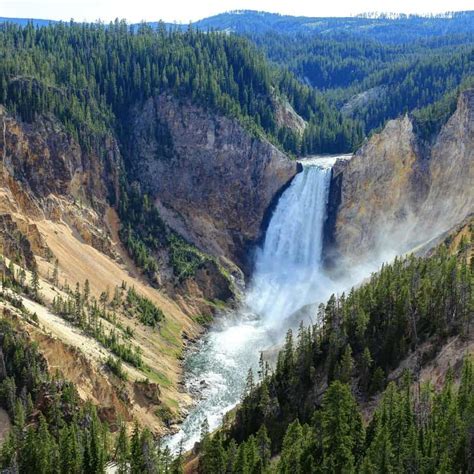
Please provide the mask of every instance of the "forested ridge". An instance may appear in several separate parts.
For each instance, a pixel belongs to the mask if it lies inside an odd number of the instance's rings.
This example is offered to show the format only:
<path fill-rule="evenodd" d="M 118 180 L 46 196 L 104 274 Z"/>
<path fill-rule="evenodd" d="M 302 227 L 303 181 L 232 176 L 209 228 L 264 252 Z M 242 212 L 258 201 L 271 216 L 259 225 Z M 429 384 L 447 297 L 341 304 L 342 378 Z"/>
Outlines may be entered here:
<path fill-rule="evenodd" d="M 298 152 L 306 138 L 297 137 L 294 131 L 278 128 L 275 116 L 275 96 L 281 94 L 291 94 L 292 102 L 305 104 L 301 111 L 307 120 L 322 118 L 321 133 L 330 135 L 331 139 L 323 139 L 320 143 L 306 144 L 307 152 L 346 151 L 355 148 L 362 139 L 362 130 L 352 119 L 344 117 L 311 89 L 301 84 L 294 78 L 285 78 L 284 87 L 279 87 L 281 73 L 278 69 L 270 66 L 262 54 L 245 39 L 220 33 L 206 33 L 191 29 L 185 32 L 160 28 L 154 29 L 144 24 L 134 28 L 118 21 L 110 25 L 62 23 L 36 29 L 32 24 L 22 27 L 12 24 L 3 24 L 0 29 L 0 102 L 27 121 L 31 121 L 40 113 L 53 113 L 66 125 L 69 131 L 87 143 L 92 140 L 91 136 L 112 131 L 116 133 L 126 149 L 129 108 L 156 94 L 170 93 L 216 111 L 239 119 L 255 134 L 266 135 L 274 142 L 291 152 Z"/>
<path fill-rule="evenodd" d="M 472 359 L 465 359 L 459 388 L 453 382 L 453 375 L 449 372 L 440 393 L 435 392 L 429 383 L 412 389 L 410 374 L 406 373 L 399 385 L 391 381 L 384 392 L 372 419 L 367 425 L 348 384 L 337 381 L 332 382 L 325 392 L 320 406 L 307 423 L 301 423 L 297 418 L 289 424 L 284 436 L 278 458 L 272 457 L 272 443 L 271 434 L 264 424 L 239 445 L 233 438 L 229 441 L 220 431 L 211 437 L 204 426 L 199 464 L 201 473 L 296 473 L 300 474 L 356 472 L 361 473 L 395 473 L 472 472 L 473 465 L 472 450 L 472 425 L 474 421 L 474 376 Z"/>
<path fill-rule="evenodd" d="M 304 34 L 308 36 L 318 36 L 330 38 L 343 38 L 350 37 L 375 39 L 381 43 L 390 44 L 408 43 L 422 39 L 428 39 L 445 35 L 472 33 L 472 20 L 474 16 L 473 11 L 448 12 L 444 14 L 432 15 L 396 14 L 387 13 L 373 14 L 364 14 L 348 17 L 312 17 L 283 15 L 275 13 L 247 10 L 241 10 L 216 15 L 196 22 L 196 26 L 203 29 L 211 29 L 227 31 L 247 35 L 272 33 L 276 31 L 280 33 L 290 35 Z"/>
<path fill-rule="evenodd" d="M 466 358 L 460 388 L 454 384 L 452 372 L 447 373 L 443 389 L 436 393 L 430 384 L 419 384 L 420 371 L 452 337 L 471 341 L 474 309 L 472 244 L 473 230 L 472 221 L 468 231 L 455 244 L 450 238 L 427 258 L 410 256 L 385 266 L 366 283 L 346 294 L 331 297 L 326 304 L 319 307 L 316 324 L 310 328 L 301 325 L 296 336 L 290 330 L 273 372 L 262 359 L 257 382 L 253 373 L 249 372 L 246 392 L 235 414 L 224 421 L 223 428 L 212 436 L 204 425 L 200 460 L 201 472 L 316 472 L 470 472 L 474 464 L 472 453 L 474 418 L 474 384 L 472 360 Z M 386 378 L 411 353 L 415 362 L 396 383 Z M 369 401 L 378 399 L 381 392 L 382 398 L 369 422 L 362 409 Z M 270 461 L 278 453 L 278 460 Z"/>
<path fill-rule="evenodd" d="M 367 134 L 382 127 L 388 120 L 410 112 L 432 116 L 432 120 L 443 124 L 453 109 L 447 106 L 447 96 L 457 95 L 459 90 L 472 86 L 474 74 L 474 33 L 455 34 L 405 43 L 386 44 L 370 38 L 360 38 L 349 34 L 344 37 L 329 38 L 304 34 L 287 35 L 270 32 L 261 35 L 257 32 L 248 36 L 258 47 L 262 49 L 270 60 L 294 73 L 302 83 L 306 83 L 318 90 L 331 106 L 342 107 L 343 115 L 352 118 L 363 127 L 363 133 Z M 433 114 L 430 105 L 435 103 L 445 111 L 444 120 Z M 437 124 L 431 131 L 423 130 L 419 135 L 425 140 L 441 128 Z M 360 94 L 360 101 L 353 101 Z M 298 104 L 294 107 L 299 110 Z"/>
<path fill-rule="evenodd" d="M 432 114 L 432 103 L 445 112 L 436 116 L 436 121 L 442 123 L 450 110 L 444 97 L 455 95 L 459 89 L 472 86 L 474 33 L 465 31 L 437 37 L 419 38 L 413 42 L 384 43 L 374 39 L 352 35 L 329 37 L 297 33 L 293 34 L 271 31 L 246 33 L 246 38 L 215 32 L 204 32 L 200 24 L 184 30 L 159 24 L 154 27 L 145 24 L 132 26 L 117 21 L 111 25 L 63 23 L 34 28 L 32 22 L 22 27 L 8 22 L 1 26 L 0 102 L 29 122 L 39 113 L 53 112 L 73 134 L 89 145 L 108 132 L 117 134 L 126 150 L 128 122 L 131 107 L 156 94 L 169 93 L 241 120 L 255 135 L 263 134 L 283 149 L 293 154 L 332 153 L 352 151 L 360 145 L 365 135 L 382 126 L 387 120 L 408 112 L 419 111 L 422 115 Z M 302 134 L 276 122 L 276 96 L 286 99 L 309 124 Z M 343 107 L 352 97 L 374 90 L 370 100 L 363 99 L 357 107 Z"/>
<path fill-rule="evenodd" d="M 409 112 L 430 116 L 429 122 L 434 125 L 419 130 L 421 139 L 429 140 L 445 121 L 450 109 L 444 96 L 457 94 L 459 88 L 472 87 L 474 34 L 471 11 L 426 16 L 408 15 L 360 15 L 348 18 L 317 18 L 297 17 L 245 10 L 221 14 L 195 22 L 194 27 L 202 30 L 225 31 L 248 38 L 262 50 L 271 62 L 295 75 L 301 83 L 306 84 L 318 91 L 319 100 L 338 110 L 357 95 L 373 90 L 370 100 L 362 99 L 361 106 L 349 111 L 343 109 L 345 118 L 352 118 L 357 125 L 357 136 L 371 133 L 380 128 L 389 120 Z M 316 118 L 307 129 L 303 141 L 294 149 L 304 154 L 316 149 L 339 151 L 341 147 L 330 144 L 342 139 L 336 135 L 327 135 L 327 129 L 335 128 L 332 114 Z M 292 103 L 301 115 L 306 116 L 297 97 Z M 329 124 L 321 129 L 316 125 L 322 121 Z M 433 102 L 438 113 L 434 113 Z M 284 81 L 284 73 L 279 80 Z"/>

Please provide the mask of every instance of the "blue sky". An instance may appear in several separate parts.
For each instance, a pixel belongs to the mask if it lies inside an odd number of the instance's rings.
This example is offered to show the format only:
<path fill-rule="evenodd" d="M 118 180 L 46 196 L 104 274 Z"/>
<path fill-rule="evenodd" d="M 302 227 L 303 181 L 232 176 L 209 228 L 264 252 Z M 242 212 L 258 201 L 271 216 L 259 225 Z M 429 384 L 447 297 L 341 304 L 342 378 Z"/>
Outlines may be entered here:
<path fill-rule="evenodd" d="M 124 18 L 131 22 L 146 20 L 151 21 L 161 19 L 168 21 L 188 22 L 225 11 L 240 9 L 260 10 L 294 15 L 317 16 L 347 16 L 363 12 L 432 13 L 473 9 L 473 0 L 352 0 L 217 0 L 68 0 L 0 0 L 0 16 L 11 17 L 58 19 L 68 20 L 72 18 L 78 21 L 86 20 L 90 21 L 99 20 L 107 21 L 117 18 Z"/>

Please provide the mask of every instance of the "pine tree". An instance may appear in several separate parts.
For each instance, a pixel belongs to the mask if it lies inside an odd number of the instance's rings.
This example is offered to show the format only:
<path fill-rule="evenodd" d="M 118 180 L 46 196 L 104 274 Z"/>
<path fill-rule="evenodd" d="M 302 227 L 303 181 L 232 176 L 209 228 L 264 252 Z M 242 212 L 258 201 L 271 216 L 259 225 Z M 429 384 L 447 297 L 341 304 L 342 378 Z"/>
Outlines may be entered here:
<path fill-rule="evenodd" d="M 147 473 L 152 473 L 156 472 L 156 468 L 158 464 L 158 455 L 156 447 L 156 443 L 150 431 L 146 428 L 142 430 L 140 440 L 142 460 L 143 461 L 142 468 L 142 472 Z M 166 473 L 169 469 L 172 462 L 167 459 L 166 462 L 166 466 L 163 466 Z"/>
<path fill-rule="evenodd" d="M 14 422 L 15 428 L 19 430 L 19 431 L 23 430 L 25 423 L 25 410 L 22 401 L 18 397 L 15 403 L 14 416 Z"/>
<path fill-rule="evenodd" d="M 353 471 L 359 460 L 364 442 L 364 431 L 361 418 L 355 401 L 348 386 L 335 380 L 329 387 L 323 397 L 322 414 L 322 424 L 323 438 L 322 442 L 323 454 L 323 468 L 329 472 L 348 472 Z"/>
<path fill-rule="evenodd" d="M 34 451 L 35 453 L 35 467 L 37 473 L 46 474 L 53 472 L 53 466 L 57 466 L 56 451 L 56 443 L 49 432 L 46 420 L 42 415 L 39 422 L 38 432 L 34 438 L 36 438 Z"/>
<path fill-rule="evenodd" d="M 226 470 L 226 462 L 225 451 L 222 444 L 221 434 L 218 431 L 212 438 L 207 440 L 202 446 L 202 453 L 199 460 L 199 472 L 205 474 L 210 473 L 225 474 Z"/>
<path fill-rule="evenodd" d="M 61 429 L 59 437 L 60 468 L 62 473 L 80 474 L 82 471 L 82 453 L 79 441 L 79 436 L 76 425 L 74 422 L 70 427 L 66 426 Z"/>
<path fill-rule="evenodd" d="M 90 284 L 88 279 L 86 279 L 84 283 L 84 289 L 83 300 L 86 306 L 90 305 L 89 304 L 90 292 Z"/>
<path fill-rule="evenodd" d="M 31 283 L 30 281 L 33 298 L 38 301 L 40 297 L 39 290 L 40 289 L 39 276 L 36 267 L 34 267 L 31 273 Z"/>
<path fill-rule="evenodd" d="M 379 391 L 383 390 L 383 389 L 385 385 L 385 375 L 383 370 L 379 367 L 377 367 L 374 372 L 372 378 L 370 386 L 370 393 L 373 394 L 377 393 Z"/>
<path fill-rule="evenodd" d="M 17 457 L 17 451 L 18 441 L 14 433 L 10 431 L 7 435 L 0 449 L 0 466 L 4 469 L 8 469 L 13 473 L 19 472 L 18 462 Z"/>
<path fill-rule="evenodd" d="M 235 472 L 239 472 L 237 469 L 237 465 L 238 447 L 236 441 L 232 438 L 229 443 L 226 452 L 227 463 L 226 464 L 226 473 L 230 474 Z"/>
<path fill-rule="evenodd" d="M 90 414 L 90 420 L 89 433 L 85 448 L 84 461 L 84 466 L 87 472 L 94 473 L 103 473 L 105 468 L 106 456 L 103 435 L 103 428 L 100 421 L 97 416 L 95 409 L 91 409 Z"/>
<path fill-rule="evenodd" d="M 263 424 L 258 431 L 256 437 L 256 441 L 258 448 L 260 458 L 262 462 L 262 466 L 265 470 L 269 464 L 271 456 L 271 441 L 269 437 L 268 438 L 268 433 L 266 428 Z"/>
<path fill-rule="evenodd" d="M 354 368 L 354 363 L 352 357 L 352 347 L 348 344 L 345 349 L 338 367 L 338 378 L 342 383 L 349 384 L 351 380 L 352 373 Z"/>
<path fill-rule="evenodd" d="M 132 435 L 130 445 L 130 474 L 143 474 L 145 468 L 145 464 L 143 456 L 141 440 L 141 435 L 139 427 L 136 422 Z"/>
<path fill-rule="evenodd" d="M 384 424 L 380 423 L 377 427 L 374 438 L 368 450 L 367 456 L 363 463 L 364 471 L 371 472 L 378 472 L 391 473 L 395 471 L 395 457 L 390 439 L 390 434 L 388 429 Z"/>
<path fill-rule="evenodd" d="M 373 360 L 368 347 L 365 347 L 361 357 L 360 368 L 361 377 L 360 382 L 361 389 L 365 392 L 369 391 L 368 390 L 370 378 L 370 372 L 373 362 Z"/>
<path fill-rule="evenodd" d="M 301 468 L 301 458 L 303 453 L 304 447 L 303 429 L 298 420 L 296 420 L 288 426 L 283 442 L 280 460 L 278 464 L 278 474 L 303 474 Z"/>
<path fill-rule="evenodd" d="M 115 447 L 115 454 L 114 458 L 117 466 L 117 472 L 120 474 L 125 474 L 128 472 L 129 466 L 130 449 L 129 444 L 127 432 L 125 423 L 121 422 L 118 436 L 117 437 Z"/>
<path fill-rule="evenodd" d="M 244 397 L 250 394 L 254 390 L 255 386 L 253 372 L 254 371 L 250 368 L 248 371 L 246 381 L 245 389 L 243 395 Z"/>
<path fill-rule="evenodd" d="M 79 282 L 77 282 L 75 291 L 74 296 L 74 315 L 76 324 L 80 324 L 81 323 L 82 305 L 82 300 Z"/>
<path fill-rule="evenodd" d="M 59 286 L 59 262 L 57 258 L 56 257 L 54 264 L 53 274 L 52 279 L 53 281 L 53 285 L 58 286 Z"/>

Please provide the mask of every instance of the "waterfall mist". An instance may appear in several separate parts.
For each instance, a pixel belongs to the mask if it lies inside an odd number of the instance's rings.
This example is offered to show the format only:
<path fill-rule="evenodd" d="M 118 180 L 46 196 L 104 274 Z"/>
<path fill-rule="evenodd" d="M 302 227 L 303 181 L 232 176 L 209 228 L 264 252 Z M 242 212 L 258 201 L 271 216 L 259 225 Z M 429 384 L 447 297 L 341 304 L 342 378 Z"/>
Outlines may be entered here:
<path fill-rule="evenodd" d="M 212 431 L 222 422 L 223 415 L 238 403 L 244 390 L 246 374 L 249 368 L 256 369 L 260 352 L 280 342 L 285 332 L 289 317 L 305 306 L 322 302 L 342 287 L 326 277 L 322 268 L 323 235 L 332 167 L 338 157 L 304 159 L 303 168 L 280 198 L 270 221 L 262 247 L 256 251 L 255 269 L 239 310 L 232 315 L 224 315 L 219 322 L 196 346 L 187 358 L 185 366 L 185 384 L 189 391 L 200 396 L 196 405 L 190 412 L 177 433 L 166 440 L 165 444 L 175 452 L 181 444 L 184 449 L 190 449 L 200 437 L 200 426 L 206 418 Z"/>

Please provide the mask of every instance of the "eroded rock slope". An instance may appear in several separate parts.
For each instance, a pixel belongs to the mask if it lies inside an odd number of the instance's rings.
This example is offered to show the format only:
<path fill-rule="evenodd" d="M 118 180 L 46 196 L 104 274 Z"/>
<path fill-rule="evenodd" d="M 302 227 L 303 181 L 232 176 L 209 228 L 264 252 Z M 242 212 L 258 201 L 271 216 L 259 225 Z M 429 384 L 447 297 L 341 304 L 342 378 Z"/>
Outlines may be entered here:
<path fill-rule="evenodd" d="M 328 221 L 326 242 L 332 260 L 341 258 L 351 262 L 359 262 L 370 256 L 377 258 L 405 251 L 434 237 L 459 222 L 474 210 L 474 90 L 467 90 L 460 95 L 456 110 L 431 143 L 422 147 L 415 133 L 412 119 L 408 116 L 389 122 L 381 133 L 374 135 L 349 161 L 338 163 L 334 169 L 331 190 L 331 206 Z"/>
<path fill-rule="evenodd" d="M 249 265 L 246 257 L 248 248 L 261 237 L 266 213 L 274 200 L 297 172 L 298 166 L 265 139 L 253 135 L 236 120 L 210 112 L 189 103 L 181 103 L 176 99 L 166 95 L 161 95 L 146 101 L 144 105 L 134 111 L 130 156 L 134 157 L 134 176 L 153 197 L 167 223 L 199 248 L 213 255 L 226 258 L 242 267 Z"/>

